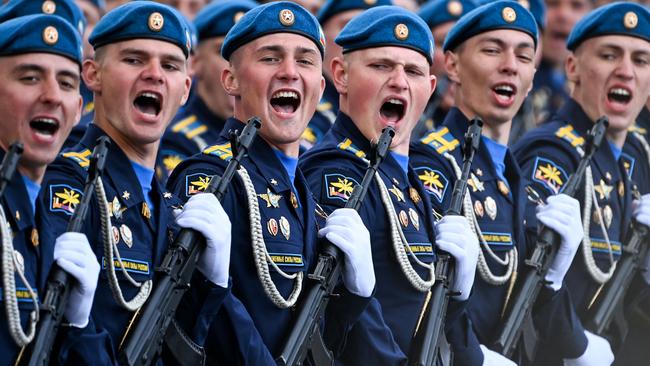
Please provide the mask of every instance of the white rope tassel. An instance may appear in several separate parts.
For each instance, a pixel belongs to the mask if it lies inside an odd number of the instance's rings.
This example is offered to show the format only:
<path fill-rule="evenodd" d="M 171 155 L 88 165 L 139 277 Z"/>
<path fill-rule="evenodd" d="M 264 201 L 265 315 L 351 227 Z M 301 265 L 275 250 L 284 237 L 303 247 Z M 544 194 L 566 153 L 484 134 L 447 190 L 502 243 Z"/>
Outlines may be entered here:
<path fill-rule="evenodd" d="M 4 210 L 0 204 L 0 234 L 2 238 L 2 266 L 3 294 L 10 335 L 19 347 L 23 347 L 33 340 L 37 323 L 39 318 L 39 306 L 36 294 L 27 280 L 22 269 L 17 265 L 12 240 L 11 227 L 7 221 Z M 27 335 L 22 327 L 18 305 L 14 272 L 16 272 L 26 288 L 34 305 L 34 309 L 30 314 Z"/>
<path fill-rule="evenodd" d="M 104 247 L 104 254 L 108 276 L 108 282 L 114 298 L 117 303 L 124 308 L 130 311 L 135 311 L 142 307 L 148 298 L 152 288 L 152 280 L 148 280 L 143 283 L 137 282 L 130 276 L 123 263 L 118 249 L 111 232 L 111 228 L 110 215 L 106 195 L 101 177 L 98 177 L 95 191 L 100 205 L 101 226 L 102 236 Z M 115 272 L 114 255 L 116 256 L 122 272 L 127 280 L 134 286 L 139 288 L 138 293 L 129 301 L 125 300 Z"/>
<path fill-rule="evenodd" d="M 261 223 L 261 217 L 257 197 L 254 186 L 246 169 L 241 165 L 237 172 L 244 183 L 249 207 L 249 215 L 251 234 L 251 240 L 254 259 L 259 279 L 268 298 L 279 308 L 284 309 L 293 306 L 296 302 L 302 289 L 303 273 L 299 272 L 292 274 L 288 274 L 280 269 L 273 261 L 268 252 L 264 241 Z M 283 277 L 290 280 L 295 280 L 292 292 L 286 300 L 277 288 L 271 277 L 269 266 L 271 266 Z"/>
<path fill-rule="evenodd" d="M 412 250 L 398 222 L 398 218 L 388 190 L 379 173 L 375 173 L 375 178 L 379 186 L 382 201 L 387 211 L 390 226 L 393 248 L 398 262 L 402 271 L 411 285 L 418 291 L 425 292 L 429 290 L 435 282 L 435 263 L 427 264 L 418 259 Z M 419 266 L 428 269 L 429 273 L 429 280 L 422 279 L 412 266 L 409 260 L 409 254 Z M 408 249 L 408 254 L 405 250 Z"/>
<path fill-rule="evenodd" d="M 598 203 L 593 183 L 592 171 L 591 166 L 587 166 L 585 173 L 585 203 L 583 211 L 583 229 L 585 234 L 582 243 L 582 249 L 583 255 L 587 269 L 592 278 L 599 284 L 607 282 L 612 276 L 616 268 L 616 263 L 613 258 L 613 252 L 606 228 L 604 224 L 604 218 L 603 213 Z M 608 272 L 602 272 L 596 263 L 593 255 L 590 234 L 590 229 L 591 209 L 594 202 L 600 219 L 600 227 L 605 239 L 608 248 L 610 260 L 610 266 Z"/>
<path fill-rule="evenodd" d="M 479 258 L 477 266 L 482 279 L 489 284 L 496 286 L 502 285 L 506 283 L 516 271 L 518 264 L 518 253 L 515 246 L 507 252 L 505 258 L 501 259 L 496 253 L 494 253 L 485 239 L 480 228 L 478 221 L 474 212 L 471 198 L 468 187 L 463 198 L 463 214 L 471 224 L 470 227 L 477 236 L 481 245 L 482 249 L 479 253 Z M 503 275 L 496 275 L 490 270 L 485 257 L 484 251 L 499 264 L 507 268 Z M 442 154 L 452 165 L 457 179 L 459 179 L 462 173 L 459 165 L 454 157 L 448 153 Z"/>

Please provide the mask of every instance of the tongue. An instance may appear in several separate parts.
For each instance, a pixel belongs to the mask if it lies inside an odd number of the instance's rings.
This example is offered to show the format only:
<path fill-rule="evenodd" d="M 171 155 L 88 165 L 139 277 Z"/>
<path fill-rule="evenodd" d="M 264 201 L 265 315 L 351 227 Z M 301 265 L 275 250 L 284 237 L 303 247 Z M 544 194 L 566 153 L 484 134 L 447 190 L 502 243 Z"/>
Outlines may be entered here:
<path fill-rule="evenodd" d="M 272 107 L 273 107 L 275 111 L 283 113 L 292 113 L 295 111 L 294 106 L 288 103 L 284 104 L 272 103 Z"/>
<path fill-rule="evenodd" d="M 145 114 L 156 115 L 156 108 L 155 106 L 143 103 L 138 103 L 137 105 L 136 103 L 136 108 L 141 112 Z"/>

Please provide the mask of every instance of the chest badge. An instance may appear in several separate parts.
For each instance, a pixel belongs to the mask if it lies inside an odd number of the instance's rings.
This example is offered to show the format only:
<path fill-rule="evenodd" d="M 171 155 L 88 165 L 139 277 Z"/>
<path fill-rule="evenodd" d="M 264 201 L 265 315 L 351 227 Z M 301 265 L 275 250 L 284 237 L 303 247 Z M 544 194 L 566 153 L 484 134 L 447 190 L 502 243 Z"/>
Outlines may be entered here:
<path fill-rule="evenodd" d="M 498 188 L 501 193 L 502 194 L 507 197 L 509 196 L 510 191 L 506 183 L 501 180 L 498 180 L 497 184 Z"/>
<path fill-rule="evenodd" d="M 415 188 L 411 187 L 409 189 L 409 195 L 412 201 L 417 205 L 421 200 L 421 198 L 419 194 Z"/>
<path fill-rule="evenodd" d="M 290 239 L 290 235 L 291 233 L 289 221 L 283 216 L 281 216 L 279 222 L 280 229 L 285 238 L 288 240 Z"/>
<path fill-rule="evenodd" d="M 272 236 L 276 236 L 278 232 L 278 224 L 276 219 L 272 218 L 267 222 L 267 229 Z"/>
<path fill-rule="evenodd" d="M 119 229 L 115 226 L 111 226 L 111 230 L 113 239 L 113 241 L 116 245 L 120 240 L 120 233 Z"/>
<path fill-rule="evenodd" d="M 407 213 L 403 210 L 402 209 L 399 213 L 399 218 L 400 222 L 405 229 L 408 226 L 409 220 Z"/>
<path fill-rule="evenodd" d="M 472 187 L 472 191 L 475 192 L 480 192 L 484 191 L 484 183 L 480 181 L 478 177 L 473 173 L 471 173 L 471 177 L 469 178 L 467 182 L 470 187 Z"/>
<path fill-rule="evenodd" d="M 128 191 L 124 191 L 122 195 L 122 198 L 125 200 L 129 200 L 130 198 L 130 193 Z"/>
<path fill-rule="evenodd" d="M 39 236 L 38 232 L 34 227 L 31 232 L 31 241 L 33 246 L 36 247 L 38 246 L 40 242 L 39 240 Z"/>
<path fill-rule="evenodd" d="M 265 207 L 269 208 L 271 207 L 275 208 L 279 208 L 279 202 L 282 197 L 281 195 L 275 194 L 272 192 L 267 187 L 267 192 L 263 194 L 258 194 L 258 198 L 259 197 L 266 202 L 267 206 Z"/>
<path fill-rule="evenodd" d="M 613 189 L 613 186 L 607 185 L 604 180 L 601 179 L 599 183 L 599 184 L 594 186 L 595 191 L 598 193 L 600 201 L 601 200 L 609 200 L 611 193 Z"/>
<path fill-rule="evenodd" d="M 297 197 L 293 191 L 292 191 L 290 195 L 290 201 L 292 205 L 293 208 L 296 209 L 298 208 L 298 202 Z"/>
<path fill-rule="evenodd" d="M 127 246 L 130 248 L 133 246 L 133 238 L 132 233 L 130 228 L 124 224 L 123 223 L 120 227 L 120 231 L 122 238 Z"/>
<path fill-rule="evenodd" d="M 402 191 L 397 187 L 394 184 L 393 187 L 389 189 L 389 191 L 394 194 L 398 202 L 404 202 L 404 195 Z"/>
<path fill-rule="evenodd" d="M 485 200 L 484 204 L 485 210 L 487 214 L 490 219 L 495 220 L 497 216 L 497 207 L 496 202 L 492 197 L 488 196 Z"/>
<path fill-rule="evenodd" d="M 418 232 L 420 227 L 419 222 L 419 216 L 416 211 L 412 208 L 409 208 L 409 216 L 413 225 Z"/>
<path fill-rule="evenodd" d="M 151 218 L 151 212 L 149 207 L 147 203 L 145 202 L 143 202 L 142 206 L 142 210 L 141 212 L 143 217 L 147 219 L 147 220 Z"/>
<path fill-rule="evenodd" d="M 485 212 L 484 209 L 483 205 L 480 200 L 476 200 L 474 203 L 474 211 L 476 215 L 477 216 L 481 218 L 483 217 Z"/>

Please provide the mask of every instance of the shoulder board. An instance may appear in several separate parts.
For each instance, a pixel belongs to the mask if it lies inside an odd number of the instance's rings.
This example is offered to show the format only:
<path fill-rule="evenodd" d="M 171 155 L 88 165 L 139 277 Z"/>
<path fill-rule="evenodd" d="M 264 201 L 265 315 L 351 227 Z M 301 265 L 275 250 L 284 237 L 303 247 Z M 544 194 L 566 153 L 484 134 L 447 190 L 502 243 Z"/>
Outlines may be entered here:
<path fill-rule="evenodd" d="M 77 153 L 73 151 L 63 153 L 62 156 L 73 161 L 85 170 L 87 170 L 89 166 L 92 153 L 90 149 L 85 149 Z"/>
<path fill-rule="evenodd" d="M 316 142 L 317 138 L 312 128 L 308 126 L 309 127 L 306 127 L 301 136 L 301 139 L 313 144 Z"/>
<path fill-rule="evenodd" d="M 348 138 L 346 138 L 336 146 L 341 150 L 346 151 L 351 153 L 357 157 L 362 159 L 366 157 L 366 153 L 361 150 L 354 145 L 353 145 L 351 140 Z"/>
<path fill-rule="evenodd" d="M 224 143 L 226 144 L 216 145 L 210 146 L 203 150 L 203 154 L 216 156 L 225 161 L 229 161 L 232 157 L 232 152 L 230 143 Z"/>
<path fill-rule="evenodd" d="M 440 154 L 453 150 L 460 145 L 460 142 L 456 139 L 452 135 L 447 127 L 442 128 L 437 130 L 430 133 L 426 136 L 420 140 L 421 143 L 429 146 L 435 150 Z"/>
<path fill-rule="evenodd" d="M 647 134 L 647 130 L 645 128 L 641 127 L 636 123 L 635 124 L 631 126 L 628 130 L 630 132 L 634 132 L 638 133 L 642 135 L 646 135 Z"/>
<path fill-rule="evenodd" d="M 585 139 L 577 134 L 572 125 L 568 124 L 559 128 L 555 133 L 555 136 L 566 141 L 571 144 L 574 148 L 581 147 L 585 143 Z"/>
<path fill-rule="evenodd" d="M 81 114 L 85 115 L 90 113 L 94 111 L 94 102 L 91 101 L 91 102 L 86 103 L 83 108 L 83 113 Z"/>
<path fill-rule="evenodd" d="M 171 131 L 175 133 L 182 133 L 186 138 L 191 139 L 207 131 L 208 127 L 199 121 L 196 115 L 192 115 L 183 119 L 172 125 Z"/>
<path fill-rule="evenodd" d="M 321 112 L 327 111 L 332 109 L 332 104 L 329 102 L 325 101 L 318 104 L 316 108 L 316 111 Z"/>

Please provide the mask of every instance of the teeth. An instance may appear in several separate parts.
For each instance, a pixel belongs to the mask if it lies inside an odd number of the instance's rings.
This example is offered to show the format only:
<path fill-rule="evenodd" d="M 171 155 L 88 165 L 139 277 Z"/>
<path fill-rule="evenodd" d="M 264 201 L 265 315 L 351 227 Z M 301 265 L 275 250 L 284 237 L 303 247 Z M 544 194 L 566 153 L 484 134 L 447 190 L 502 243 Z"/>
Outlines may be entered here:
<path fill-rule="evenodd" d="M 281 92 L 277 92 L 271 97 L 274 98 L 289 98 L 298 99 L 298 95 L 296 92 L 290 91 L 279 91 Z"/>
<path fill-rule="evenodd" d="M 614 88 L 610 90 L 611 95 L 612 94 L 616 94 L 617 95 L 629 97 L 630 95 L 629 91 L 626 90 L 622 88 Z"/>
<path fill-rule="evenodd" d="M 140 96 L 145 97 L 151 98 L 156 100 L 160 100 L 159 99 L 158 95 L 153 93 L 148 92 L 144 92 L 140 94 Z"/>
<path fill-rule="evenodd" d="M 501 91 L 510 92 L 510 93 L 514 92 L 514 90 L 511 86 L 505 85 L 502 85 L 495 87 L 496 92 L 497 91 Z"/>
<path fill-rule="evenodd" d="M 54 119 L 44 118 L 37 118 L 32 121 L 37 122 L 45 123 L 49 124 L 56 125 L 57 123 Z"/>
<path fill-rule="evenodd" d="M 400 100 L 393 98 L 392 98 L 387 101 L 389 103 L 390 103 L 398 105 L 403 105 L 403 102 Z"/>

